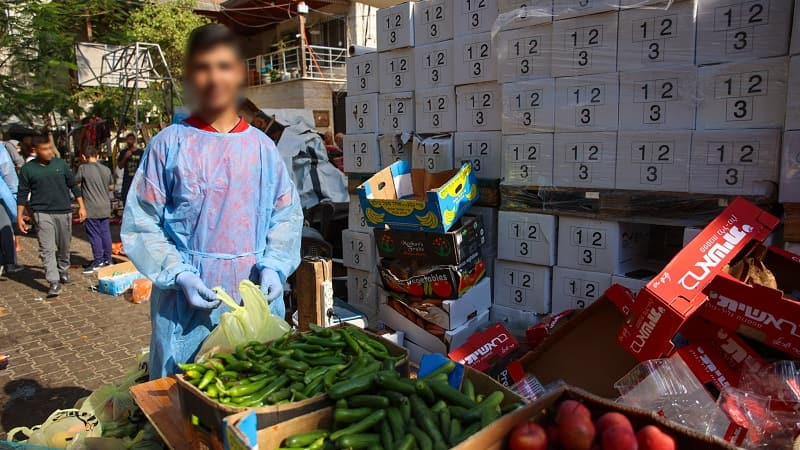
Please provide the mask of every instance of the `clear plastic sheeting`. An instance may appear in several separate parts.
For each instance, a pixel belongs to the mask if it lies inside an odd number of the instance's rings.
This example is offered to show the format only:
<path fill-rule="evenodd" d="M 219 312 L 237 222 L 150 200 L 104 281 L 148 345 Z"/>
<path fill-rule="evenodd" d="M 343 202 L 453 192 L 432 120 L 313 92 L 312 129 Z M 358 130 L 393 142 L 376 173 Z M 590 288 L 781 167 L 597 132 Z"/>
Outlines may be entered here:
<path fill-rule="evenodd" d="M 706 434 L 725 439 L 731 422 L 685 363 L 677 354 L 672 357 L 646 361 L 638 365 L 613 385 L 620 393 L 619 403 L 655 412 L 674 422 Z"/>

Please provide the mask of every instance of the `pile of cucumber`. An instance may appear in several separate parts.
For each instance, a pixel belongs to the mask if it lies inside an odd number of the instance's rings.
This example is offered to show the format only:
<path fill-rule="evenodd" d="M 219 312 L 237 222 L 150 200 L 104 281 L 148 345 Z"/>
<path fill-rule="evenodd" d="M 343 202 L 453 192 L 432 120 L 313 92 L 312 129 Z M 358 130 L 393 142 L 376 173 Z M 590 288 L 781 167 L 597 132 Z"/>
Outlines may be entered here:
<path fill-rule="evenodd" d="M 489 424 L 503 414 L 517 408 L 518 403 L 501 410 L 504 395 L 500 390 L 485 395 L 476 395 L 474 387 L 469 379 L 464 379 L 460 391 L 448 385 L 448 375 L 455 369 L 455 362 L 448 361 L 433 372 L 416 380 L 401 378 L 396 371 L 388 369 L 356 377 L 334 384 L 328 391 L 329 396 L 336 401 L 332 421 L 332 430 L 314 430 L 291 436 L 286 439 L 281 450 L 375 449 L 392 450 L 435 450 L 451 448 Z"/>
<path fill-rule="evenodd" d="M 383 344 L 355 327 L 325 328 L 313 326 L 311 331 L 294 335 L 288 333 L 279 339 L 268 344 L 253 342 L 236 347 L 234 354 L 218 353 L 205 361 L 179 365 L 187 380 L 220 404 L 236 407 L 253 407 L 286 403 L 304 400 L 325 392 L 341 381 L 373 375 L 383 368 L 395 372 L 395 365 L 401 356 L 392 356 Z"/>

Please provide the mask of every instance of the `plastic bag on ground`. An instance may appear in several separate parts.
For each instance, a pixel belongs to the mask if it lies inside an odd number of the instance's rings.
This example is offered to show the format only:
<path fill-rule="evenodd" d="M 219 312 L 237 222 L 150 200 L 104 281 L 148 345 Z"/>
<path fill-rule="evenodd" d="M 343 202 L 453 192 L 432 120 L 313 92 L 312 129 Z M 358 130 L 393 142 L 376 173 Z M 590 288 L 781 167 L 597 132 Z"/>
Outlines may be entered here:
<path fill-rule="evenodd" d="M 198 353 L 197 360 L 202 361 L 208 355 L 218 351 L 233 351 L 236 346 L 253 341 L 265 342 L 277 339 L 290 330 L 289 324 L 281 318 L 271 314 L 268 303 L 266 299 L 258 286 L 248 280 L 244 280 L 239 285 L 243 306 L 237 305 L 230 296 L 218 287 L 214 289 L 221 300 L 229 306 L 231 310 L 222 314 L 218 325 L 203 343 Z"/>
<path fill-rule="evenodd" d="M 18 441 L 24 441 L 28 444 L 60 449 L 65 449 L 75 438 L 78 433 L 91 437 L 100 437 L 102 433 L 102 426 L 99 420 L 92 413 L 75 409 L 55 410 L 41 425 L 30 428 L 24 427 L 14 428 L 8 432 L 7 440 Z"/>

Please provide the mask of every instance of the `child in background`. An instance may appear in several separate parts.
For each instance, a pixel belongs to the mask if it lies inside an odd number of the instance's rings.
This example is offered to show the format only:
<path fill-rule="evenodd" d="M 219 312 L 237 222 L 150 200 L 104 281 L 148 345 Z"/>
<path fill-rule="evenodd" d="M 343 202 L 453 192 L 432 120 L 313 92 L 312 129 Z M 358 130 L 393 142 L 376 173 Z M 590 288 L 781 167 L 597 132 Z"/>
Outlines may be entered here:
<path fill-rule="evenodd" d="M 85 222 L 85 227 L 93 254 L 93 261 L 84 269 L 83 274 L 89 274 L 100 268 L 111 264 L 112 244 L 109 219 L 111 214 L 111 208 L 109 192 L 114 190 L 114 185 L 111 170 L 98 161 L 98 150 L 92 146 L 86 148 L 81 156 L 82 162 L 76 173 L 76 182 L 80 184 L 87 212 L 87 218 Z"/>

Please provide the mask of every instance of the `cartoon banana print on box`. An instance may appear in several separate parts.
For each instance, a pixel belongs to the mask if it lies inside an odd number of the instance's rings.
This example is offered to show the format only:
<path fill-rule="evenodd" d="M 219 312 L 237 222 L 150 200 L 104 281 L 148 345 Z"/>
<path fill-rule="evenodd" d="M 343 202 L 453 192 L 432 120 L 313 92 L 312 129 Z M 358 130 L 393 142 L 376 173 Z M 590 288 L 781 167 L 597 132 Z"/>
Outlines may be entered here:
<path fill-rule="evenodd" d="M 446 232 L 478 198 L 477 180 L 469 163 L 464 164 L 461 168 L 452 173 L 452 177 L 438 186 L 431 186 L 427 192 L 415 192 L 414 196 L 407 199 L 371 198 L 382 189 L 381 184 L 390 179 L 395 180 L 408 177 L 411 173 L 409 161 L 397 161 L 357 188 L 362 209 L 369 225 L 375 227 L 387 225 L 391 228 L 418 231 Z"/>

